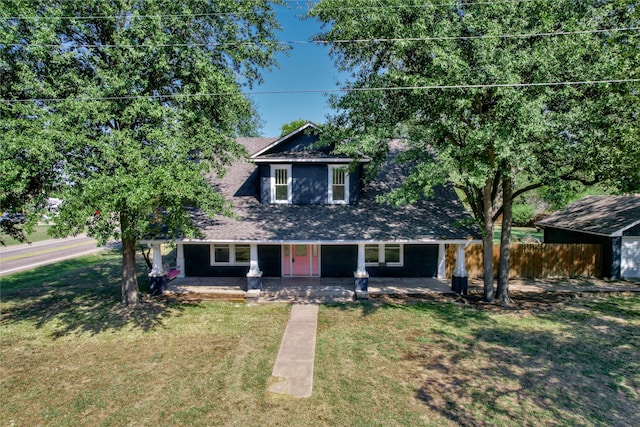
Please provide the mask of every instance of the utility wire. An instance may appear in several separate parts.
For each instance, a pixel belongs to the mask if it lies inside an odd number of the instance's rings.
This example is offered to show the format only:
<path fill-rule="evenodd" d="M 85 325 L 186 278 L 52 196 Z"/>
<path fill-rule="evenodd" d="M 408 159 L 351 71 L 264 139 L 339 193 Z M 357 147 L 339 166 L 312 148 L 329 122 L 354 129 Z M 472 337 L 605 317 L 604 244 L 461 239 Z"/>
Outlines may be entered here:
<path fill-rule="evenodd" d="M 409 86 L 393 87 L 376 87 L 323 89 L 264 91 L 238 92 L 201 93 L 185 94 L 132 95 L 103 97 L 59 98 L 1 99 L 0 102 L 11 104 L 15 103 L 38 102 L 57 102 L 74 101 L 78 102 L 145 99 L 175 99 L 203 97 L 241 95 L 246 96 L 284 94 L 295 94 L 349 92 L 401 91 L 424 90 L 473 89 L 484 88 L 518 88 L 547 86 L 551 87 L 558 86 L 568 86 L 625 83 L 635 83 L 640 82 L 640 78 L 636 79 L 618 79 L 575 81 L 528 83 L 476 84 L 442 85 Z"/>
<path fill-rule="evenodd" d="M 463 2 L 452 1 L 448 3 L 417 4 L 409 5 L 378 5 L 351 7 L 323 8 L 322 11 L 374 10 L 377 9 L 422 9 L 432 7 L 455 7 L 485 5 L 524 3 L 534 2 L 540 0 L 502 0 L 500 1 Z M 122 19 L 123 15 L 95 15 L 75 16 L 71 15 L 67 16 L 31 16 L 23 15 L 19 16 L 0 17 L 0 21 L 21 20 L 52 20 L 73 19 L 84 20 L 107 19 Z M 201 17 L 235 15 L 259 15 L 254 11 L 237 11 L 235 12 L 188 13 L 182 14 L 160 14 L 138 15 L 127 15 L 126 18 L 137 18 L 141 19 L 152 18 L 172 18 Z M 286 1 L 286 3 L 294 3 L 299 6 L 302 3 L 307 3 L 307 11 L 311 10 L 321 2 L 291 1 Z M 277 12 L 298 12 L 293 9 L 283 10 Z"/>
<path fill-rule="evenodd" d="M 150 44 L 146 43 L 136 44 L 75 44 L 71 41 L 63 44 L 27 43 L 0 44 L 0 46 L 17 47 L 35 47 L 58 48 L 68 50 L 82 48 L 131 48 L 142 47 L 149 48 L 172 47 L 186 47 L 229 46 L 248 46 L 252 45 L 261 46 L 294 45 L 317 44 L 342 44 L 365 43 L 377 43 L 431 41 L 440 41 L 486 39 L 503 39 L 562 36 L 571 35 L 596 34 L 614 32 L 639 31 L 640 27 L 623 27 L 621 28 L 613 28 L 586 30 L 546 32 L 540 33 L 511 34 L 493 35 L 459 36 L 408 37 L 402 38 L 379 38 L 323 40 L 308 40 L 261 42 L 246 41 L 242 42 L 221 42 L 199 43 L 164 43 Z"/>

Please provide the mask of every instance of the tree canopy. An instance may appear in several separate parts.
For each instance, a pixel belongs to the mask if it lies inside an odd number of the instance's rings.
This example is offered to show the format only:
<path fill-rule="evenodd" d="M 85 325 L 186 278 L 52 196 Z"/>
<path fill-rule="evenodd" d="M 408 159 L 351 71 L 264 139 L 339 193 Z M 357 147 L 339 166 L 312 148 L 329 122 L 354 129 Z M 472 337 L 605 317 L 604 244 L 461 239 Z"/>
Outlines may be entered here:
<path fill-rule="evenodd" d="M 279 136 L 284 136 L 290 133 L 304 125 L 310 121 L 303 119 L 297 119 L 282 125 L 281 128 L 281 135 Z"/>
<path fill-rule="evenodd" d="M 605 180 L 623 190 L 638 189 L 638 97 L 640 64 L 637 31 L 638 11 L 626 1 L 458 2 L 394 1 L 384 2 L 323 0 L 309 12 L 328 26 L 318 38 L 328 43 L 340 69 L 353 71 L 353 79 L 344 88 L 346 94 L 333 97 L 332 105 L 339 112 L 330 119 L 333 132 L 325 132 L 326 137 L 343 142 L 339 150 L 356 156 L 359 152 L 382 160 L 390 137 L 406 138 L 409 149 L 401 160 L 413 165 L 411 175 L 401 189 L 386 198 L 395 203 L 410 203 L 430 192 L 434 185 L 450 181 L 461 193 L 483 230 L 485 251 L 485 298 L 493 300 L 492 242 L 494 222 L 515 197 L 533 188 L 560 189 L 573 180 L 587 184 Z"/>
<path fill-rule="evenodd" d="M 2 202 L 14 206 L 39 197 L 57 184 L 60 198 L 64 200 L 54 226 L 55 235 L 66 235 L 86 230 L 101 242 L 114 238 L 123 241 L 123 304 L 137 303 L 137 283 L 135 279 L 135 243 L 148 233 L 161 231 L 165 237 L 194 236 L 198 233 L 191 220 L 190 208 L 200 208 L 209 215 L 229 212 L 227 202 L 210 184 L 209 176 L 223 173 L 233 159 L 246 153 L 235 141 L 236 135 L 255 133 L 256 112 L 241 88 L 261 81 L 261 72 L 275 65 L 275 54 L 285 48 L 273 41 L 278 28 L 271 2 L 260 0 L 195 0 L 176 2 L 167 0 L 121 1 L 91 0 L 82 2 L 26 0 L 4 2 L 0 8 L 0 65 L 3 77 L 0 87 L 3 141 L 3 187 L 11 190 Z"/>

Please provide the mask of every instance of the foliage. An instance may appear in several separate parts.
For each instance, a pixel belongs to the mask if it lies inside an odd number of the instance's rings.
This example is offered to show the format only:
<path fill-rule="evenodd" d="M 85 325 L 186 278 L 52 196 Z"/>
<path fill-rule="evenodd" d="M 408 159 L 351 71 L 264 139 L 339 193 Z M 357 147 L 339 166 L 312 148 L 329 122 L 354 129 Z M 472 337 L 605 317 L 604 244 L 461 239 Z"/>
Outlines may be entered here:
<path fill-rule="evenodd" d="M 302 119 L 297 119 L 281 126 L 281 135 L 279 136 L 284 136 L 294 131 L 309 122 L 308 120 Z"/>
<path fill-rule="evenodd" d="M 565 182 L 578 181 L 586 185 L 605 180 L 623 192 L 639 188 L 637 161 L 639 157 L 637 120 L 640 109 L 637 83 L 615 84 L 561 84 L 567 82 L 638 78 L 639 40 L 628 31 L 587 32 L 604 28 L 635 27 L 639 11 L 623 2 L 597 1 L 432 3 L 418 0 L 409 3 L 398 0 L 386 2 L 385 6 L 362 0 L 349 1 L 323 0 L 309 12 L 328 26 L 318 38 L 329 43 L 339 68 L 353 71 L 353 80 L 345 86 L 346 94 L 332 97 L 332 104 L 339 112 L 329 121 L 335 132 L 325 131 L 327 137 L 343 143 L 339 150 L 350 155 L 366 154 L 379 162 L 385 155 L 389 137 L 405 138 L 408 150 L 402 160 L 412 166 L 412 173 L 400 190 L 386 196 L 389 201 L 409 204 L 430 193 L 433 186 L 449 181 L 461 191 L 476 220 L 482 225 L 485 244 L 490 247 L 495 220 L 503 211 L 502 188 L 507 179 L 513 191 L 508 202 L 527 191 L 542 187 L 569 190 Z M 489 260 L 485 267 L 485 289 L 490 300 L 494 281 Z M 535 181 L 526 186 L 518 186 L 521 174 Z M 559 32 L 582 32 L 564 35 L 545 35 Z M 530 86 L 517 87 L 500 86 L 509 84 Z"/>
<path fill-rule="evenodd" d="M 535 210 L 533 206 L 525 204 L 513 204 L 513 213 L 512 224 L 517 227 L 530 227 L 534 218 L 535 214 Z"/>
<path fill-rule="evenodd" d="M 4 2 L 0 11 L 2 85 L 2 129 L 10 136 L 9 153 L 23 153 L 23 162 L 5 162 L 12 205 L 21 206 L 24 200 L 37 199 L 55 183 L 65 184 L 58 194 L 64 200 L 52 231 L 59 236 L 86 230 L 102 243 L 111 238 L 122 240 L 125 249 L 123 273 L 132 267 L 131 248 L 143 235 L 161 233 L 166 237 L 197 235 L 188 207 L 201 209 L 208 215 L 229 213 L 228 204 L 210 185 L 209 175 L 222 175 L 233 159 L 246 153 L 234 137 L 254 132 L 256 123 L 253 105 L 240 91 L 241 86 L 261 81 L 260 71 L 271 68 L 281 45 L 270 43 L 278 26 L 270 2 L 261 0 L 185 1 L 101 1 L 76 2 L 31 0 Z M 130 271 L 122 284 L 134 277 Z"/>

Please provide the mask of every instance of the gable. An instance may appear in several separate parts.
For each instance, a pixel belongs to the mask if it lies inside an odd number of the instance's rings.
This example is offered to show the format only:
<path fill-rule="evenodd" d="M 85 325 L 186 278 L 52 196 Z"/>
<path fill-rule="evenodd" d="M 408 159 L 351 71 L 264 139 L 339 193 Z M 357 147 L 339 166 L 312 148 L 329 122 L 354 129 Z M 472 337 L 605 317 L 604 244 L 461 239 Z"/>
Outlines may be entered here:
<path fill-rule="evenodd" d="M 278 144 L 272 147 L 259 155 L 263 158 L 272 157 L 280 157 L 299 156 L 304 153 L 308 155 L 312 153 L 330 154 L 331 147 L 316 147 L 315 144 L 319 141 L 319 136 L 302 132 L 295 134 L 290 137 L 285 139 Z"/>

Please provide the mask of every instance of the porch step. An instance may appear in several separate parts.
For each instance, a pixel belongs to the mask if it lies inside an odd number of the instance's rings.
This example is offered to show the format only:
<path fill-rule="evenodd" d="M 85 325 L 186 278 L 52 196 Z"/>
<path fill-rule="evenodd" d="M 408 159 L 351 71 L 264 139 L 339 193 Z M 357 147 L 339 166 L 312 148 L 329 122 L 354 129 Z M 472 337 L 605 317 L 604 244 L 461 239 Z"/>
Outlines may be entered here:
<path fill-rule="evenodd" d="M 190 290 L 186 289 L 174 290 L 166 290 L 163 292 L 163 296 L 168 297 L 172 297 L 182 301 L 219 301 L 236 302 L 241 303 L 245 302 L 245 294 L 242 290 L 228 289 L 218 289 L 212 288 L 210 289 L 206 289 Z"/>
<path fill-rule="evenodd" d="M 310 286 L 265 287 L 261 292 L 259 302 L 265 302 L 288 301 L 311 302 L 341 302 L 352 301 L 354 298 L 354 291 L 341 286 L 322 286 L 312 285 Z"/>

